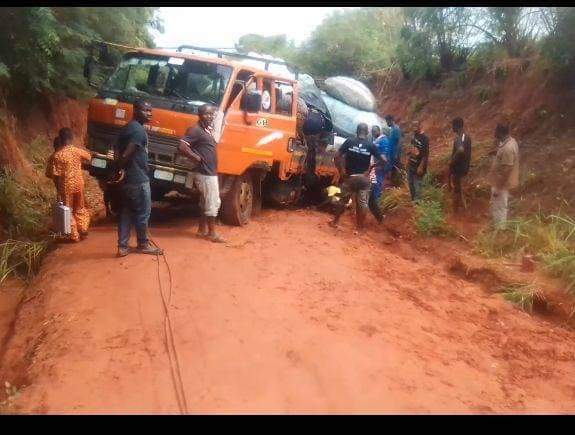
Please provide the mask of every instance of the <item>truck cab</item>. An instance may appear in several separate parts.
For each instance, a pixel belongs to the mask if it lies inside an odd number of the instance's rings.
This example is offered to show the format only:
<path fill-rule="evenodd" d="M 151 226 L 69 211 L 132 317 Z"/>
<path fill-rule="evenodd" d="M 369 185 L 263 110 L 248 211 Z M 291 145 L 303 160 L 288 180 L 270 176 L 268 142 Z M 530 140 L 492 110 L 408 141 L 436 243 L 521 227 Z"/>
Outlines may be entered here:
<path fill-rule="evenodd" d="M 277 203 L 296 201 L 306 169 L 307 139 L 296 129 L 299 86 L 297 80 L 282 77 L 226 57 L 220 52 L 207 49 L 208 55 L 148 49 L 130 49 L 108 79 L 99 87 L 97 96 L 89 102 L 87 146 L 94 154 L 89 173 L 98 178 L 106 177 L 114 157 L 114 145 L 122 127 L 132 119 L 132 103 L 138 98 L 144 98 L 152 104 L 152 120 L 145 126 L 149 140 L 149 175 L 154 200 L 161 200 L 165 194 L 174 190 L 184 194 L 195 193 L 191 175 L 195 166 L 178 152 L 179 139 L 185 135 L 185 131 L 198 122 L 198 108 L 205 103 L 213 104 L 217 108 L 214 124 L 214 136 L 217 142 L 218 172 L 222 202 L 220 216 L 225 223 L 242 226 L 259 210 L 264 196 L 278 199 L 278 192 L 289 192 Z M 337 178 L 337 172 L 333 163 L 333 152 L 316 156 L 320 163 L 314 166 L 317 176 L 330 181 Z M 266 66 L 271 61 L 263 60 Z"/>

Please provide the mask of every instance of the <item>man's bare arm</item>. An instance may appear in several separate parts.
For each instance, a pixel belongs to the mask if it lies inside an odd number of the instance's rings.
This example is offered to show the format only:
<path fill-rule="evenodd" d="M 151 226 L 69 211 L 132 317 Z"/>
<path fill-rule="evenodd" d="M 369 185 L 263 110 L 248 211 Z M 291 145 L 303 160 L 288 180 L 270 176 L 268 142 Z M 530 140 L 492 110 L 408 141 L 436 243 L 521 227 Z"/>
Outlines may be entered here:
<path fill-rule="evenodd" d="M 182 139 L 180 139 L 180 143 L 178 149 L 182 154 L 191 160 L 197 162 L 198 164 L 202 160 L 200 156 L 194 152 L 192 150 L 190 144 L 186 141 Z"/>
<path fill-rule="evenodd" d="M 121 155 L 117 158 L 116 163 L 119 169 L 121 169 L 125 168 L 125 167 L 136 151 L 137 147 L 137 145 L 131 142 L 130 142 L 124 151 L 122 155 Z"/>

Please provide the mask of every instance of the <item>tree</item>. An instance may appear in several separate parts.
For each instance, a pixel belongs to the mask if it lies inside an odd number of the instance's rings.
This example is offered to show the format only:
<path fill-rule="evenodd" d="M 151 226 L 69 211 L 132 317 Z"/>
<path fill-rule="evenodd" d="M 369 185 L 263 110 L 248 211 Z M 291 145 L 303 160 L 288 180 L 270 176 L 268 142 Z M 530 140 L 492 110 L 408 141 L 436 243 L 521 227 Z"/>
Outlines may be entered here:
<path fill-rule="evenodd" d="M 568 78 L 570 84 L 575 70 L 575 8 L 565 7 L 561 7 L 551 11 L 547 11 L 551 30 L 544 43 L 543 48 L 543 53 L 552 61 L 560 75 L 565 78 Z"/>
<path fill-rule="evenodd" d="M 90 43 L 94 40 L 100 40 L 135 46 L 153 46 L 153 41 L 148 29 L 155 28 L 162 31 L 162 24 L 156 13 L 158 8 L 131 8 L 67 7 L 13 7 L 1 9 L 4 20 L 3 30 L 0 34 L 0 63 L 4 65 L 11 78 L 9 93 L 20 97 L 50 93 L 77 96 L 86 91 L 86 84 L 82 76 L 83 64 Z"/>
<path fill-rule="evenodd" d="M 298 58 L 299 62 L 312 74 L 319 76 L 344 75 L 359 77 L 369 76 L 371 72 L 379 70 L 391 64 L 394 55 L 400 27 L 400 12 L 398 8 L 373 8 L 369 7 L 333 13 L 318 26 L 301 48 Z"/>
<path fill-rule="evenodd" d="M 296 47 L 294 41 L 288 41 L 286 35 L 276 35 L 267 37 L 256 34 L 247 34 L 240 37 L 235 47 L 240 53 L 256 52 L 260 54 L 266 54 L 282 58 L 285 60 L 289 61 L 294 59 L 296 55 Z"/>
<path fill-rule="evenodd" d="M 410 7 L 404 8 L 405 24 L 404 28 L 408 28 L 402 34 L 403 38 L 411 41 L 411 49 L 419 49 L 413 44 L 413 40 L 424 44 L 417 52 L 421 53 L 422 49 L 431 51 L 431 58 L 437 57 L 440 69 L 445 72 L 451 71 L 464 64 L 470 51 L 470 30 L 466 27 L 472 18 L 472 8 L 458 7 Z M 434 69 L 433 63 L 428 69 Z"/>

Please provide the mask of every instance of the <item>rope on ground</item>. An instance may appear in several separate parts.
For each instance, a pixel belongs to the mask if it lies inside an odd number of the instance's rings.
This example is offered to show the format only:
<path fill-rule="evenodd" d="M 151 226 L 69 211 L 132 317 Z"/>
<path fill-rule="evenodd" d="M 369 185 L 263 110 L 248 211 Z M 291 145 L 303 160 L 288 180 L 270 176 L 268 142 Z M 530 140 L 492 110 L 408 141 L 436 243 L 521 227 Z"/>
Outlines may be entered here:
<path fill-rule="evenodd" d="M 166 302 L 161 279 L 159 254 L 156 255 L 157 261 L 157 275 L 159 287 L 164 313 L 164 342 L 170 365 L 170 371 L 177 401 L 180 412 L 184 415 L 188 414 L 187 400 L 183 383 L 177 350 L 174 339 L 173 329 L 169 309 L 169 304 L 171 303 L 172 291 L 172 285 L 173 287 L 171 268 L 164 252 L 162 256 L 168 271 L 169 281 L 168 302 Z M 150 240 L 155 247 L 160 249 L 159 245 L 155 242 L 148 231 Z"/>

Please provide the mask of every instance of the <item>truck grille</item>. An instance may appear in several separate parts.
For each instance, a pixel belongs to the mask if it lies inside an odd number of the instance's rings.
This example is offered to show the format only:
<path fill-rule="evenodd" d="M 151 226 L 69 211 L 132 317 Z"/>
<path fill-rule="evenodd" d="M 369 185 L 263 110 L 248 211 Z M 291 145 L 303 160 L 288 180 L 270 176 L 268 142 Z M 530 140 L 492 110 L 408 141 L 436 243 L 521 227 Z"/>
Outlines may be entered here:
<path fill-rule="evenodd" d="M 150 163 L 155 163 L 166 166 L 188 169 L 193 169 L 194 165 L 185 158 L 177 153 L 177 149 L 179 145 L 179 137 L 163 135 L 155 132 L 148 131 L 148 141 L 149 157 Z M 93 122 L 88 122 L 88 149 L 105 154 L 112 149 L 121 130 L 121 127 Z"/>

